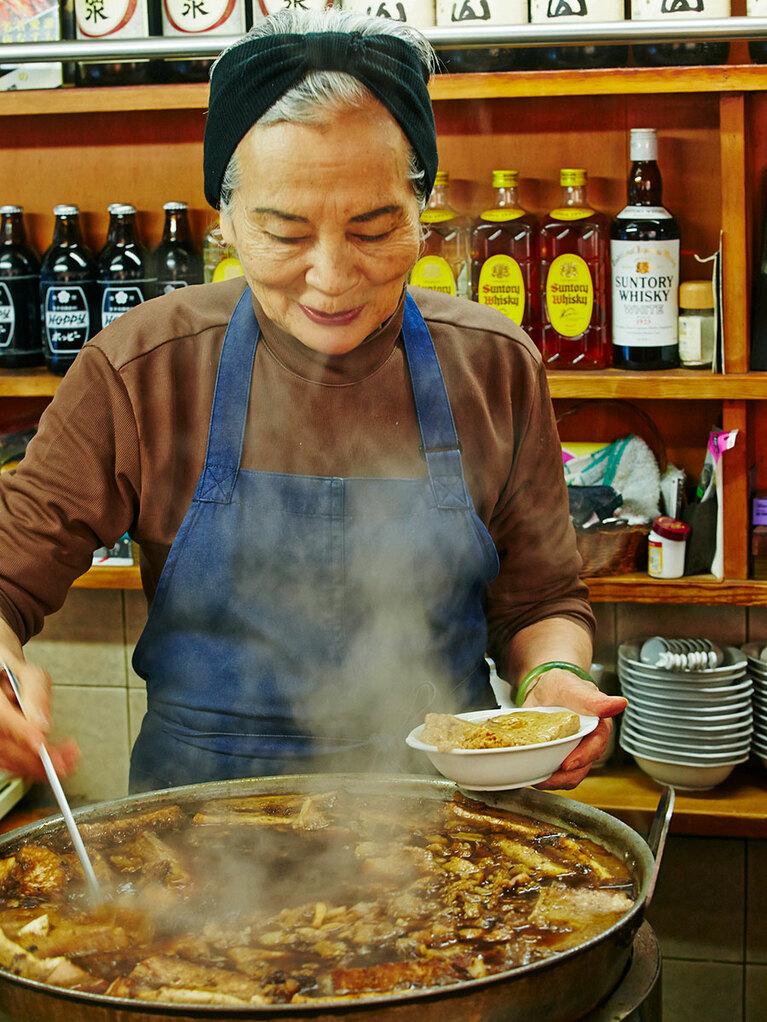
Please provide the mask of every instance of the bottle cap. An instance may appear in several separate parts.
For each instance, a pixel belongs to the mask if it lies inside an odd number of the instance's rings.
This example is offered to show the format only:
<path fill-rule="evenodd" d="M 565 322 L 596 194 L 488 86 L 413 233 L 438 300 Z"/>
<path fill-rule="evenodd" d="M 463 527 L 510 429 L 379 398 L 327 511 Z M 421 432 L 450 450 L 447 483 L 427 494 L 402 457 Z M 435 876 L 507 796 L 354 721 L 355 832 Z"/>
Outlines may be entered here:
<path fill-rule="evenodd" d="M 163 208 L 166 211 L 180 211 L 187 210 L 188 206 L 186 202 L 171 201 L 164 203 Z"/>
<path fill-rule="evenodd" d="M 587 171 L 584 169 L 562 168 L 560 174 L 560 183 L 562 187 L 582 186 L 586 184 L 587 180 Z"/>
<path fill-rule="evenodd" d="M 654 519 L 652 528 L 655 533 L 662 537 L 677 541 L 682 541 L 686 540 L 691 530 L 689 525 L 677 519 L 666 516 L 659 516 Z"/>
<path fill-rule="evenodd" d="M 449 182 L 449 172 L 445 171 L 437 171 L 435 176 L 434 187 L 447 185 Z"/>
<path fill-rule="evenodd" d="M 23 212 L 23 207 L 16 205 L 4 205 L 0 207 L 0 215 L 8 215 Z"/>
<path fill-rule="evenodd" d="M 53 207 L 54 216 L 70 216 L 79 214 L 79 207 L 71 204 L 59 204 Z"/>
<path fill-rule="evenodd" d="M 519 176 L 519 171 L 515 170 L 494 170 L 492 174 L 492 185 L 494 188 L 517 187 Z"/>
<path fill-rule="evenodd" d="M 679 290 L 679 307 L 687 309 L 714 309 L 714 303 L 713 286 L 711 280 L 695 280 L 681 283 Z"/>
<path fill-rule="evenodd" d="M 108 208 L 110 215 L 117 216 L 131 215 L 136 213 L 136 209 L 133 205 L 122 203 L 112 203 Z"/>
<path fill-rule="evenodd" d="M 656 161 L 658 156 L 658 148 L 657 133 L 655 129 L 637 128 L 632 128 L 630 134 L 630 157 L 632 162 L 647 161 Z"/>

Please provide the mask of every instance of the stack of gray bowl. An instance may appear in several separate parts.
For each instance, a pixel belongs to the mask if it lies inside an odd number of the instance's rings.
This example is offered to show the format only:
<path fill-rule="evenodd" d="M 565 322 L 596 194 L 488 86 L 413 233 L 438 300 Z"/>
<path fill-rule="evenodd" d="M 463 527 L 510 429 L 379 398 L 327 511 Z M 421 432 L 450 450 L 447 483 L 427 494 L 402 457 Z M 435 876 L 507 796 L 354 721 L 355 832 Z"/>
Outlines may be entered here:
<path fill-rule="evenodd" d="M 754 684 L 753 700 L 754 712 L 754 728 L 752 742 L 752 750 L 761 760 L 764 766 L 767 767 L 767 646 L 763 643 L 750 643 L 741 647 L 747 658 L 748 672 Z"/>
<path fill-rule="evenodd" d="M 618 673 L 622 693 L 629 701 L 621 720 L 619 742 L 622 748 L 632 755 L 642 770 L 659 783 L 690 790 L 710 789 L 724 780 L 738 764 L 748 760 L 753 731 L 752 682 L 747 673 L 746 653 L 734 647 L 720 649 L 706 640 L 667 640 L 660 636 L 649 639 L 623 643 L 618 650 Z"/>

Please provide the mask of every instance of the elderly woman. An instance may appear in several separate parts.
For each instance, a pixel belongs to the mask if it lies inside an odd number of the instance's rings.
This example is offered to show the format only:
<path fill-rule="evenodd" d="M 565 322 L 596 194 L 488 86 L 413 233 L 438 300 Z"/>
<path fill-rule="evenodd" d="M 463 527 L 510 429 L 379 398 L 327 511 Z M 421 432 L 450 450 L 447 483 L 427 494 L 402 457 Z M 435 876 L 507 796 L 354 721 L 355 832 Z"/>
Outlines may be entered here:
<path fill-rule="evenodd" d="M 329 11 L 272 15 L 219 58 L 212 73 L 204 152 L 206 198 L 220 210 L 223 236 L 237 248 L 245 278 L 176 291 L 124 316 L 88 344 L 62 383 L 20 468 L 0 489 L 0 654 L 19 674 L 34 721 L 27 724 L 7 698 L 0 708 L 1 766 L 39 776 L 35 750 L 49 726 L 48 675 L 23 659 L 22 645 L 62 603 L 71 582 L 89 566 L 92 550 L 128 531 L 141 547 L 142 578 L 151 609 L 133 661 L 147 685 L 148 710 L 132 755 L 131 786 L 136 790 L 211 779 L 323 769 L 391 769 L 406 733 L 429 710 L 454 710 L 493 705 L 485 654 L 490 653 L 512 685 L 544 660 L 590 665 L 593 624 L 568 514 L 558 440 L 541 359 L 525 335 L 504 316 L 474 304 L 405 286 L 420 247 L 419 216 L 437 173 L 436 134 L 427 86 L 433 56 L 426 41 L 396 22 Z M 612 717 L 625 705 L 565 669 L 544 674 L 528 695 L 527 705 L 560 704 L 605 718 L 547 785 L 574 786 L 604 749 Z M 69 741 L 51 749 L 58 770 L 72 769 L 77 748 Z"/>

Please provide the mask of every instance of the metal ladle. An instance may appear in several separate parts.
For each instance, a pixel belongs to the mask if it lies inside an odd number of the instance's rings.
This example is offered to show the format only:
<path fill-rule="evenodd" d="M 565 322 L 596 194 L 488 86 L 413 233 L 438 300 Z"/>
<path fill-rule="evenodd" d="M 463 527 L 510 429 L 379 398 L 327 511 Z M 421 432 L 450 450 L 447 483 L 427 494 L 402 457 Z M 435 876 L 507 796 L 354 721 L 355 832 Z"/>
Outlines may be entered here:
<path fill-rule="evenodd" d="M 105 898 L 97 878 L 73 816 L 67 799 L 44 743 L 41 743 L 38 750 L 45 772 L 62 815 L 70 837 L 83 869 L 88 885 L 91 898 L 94 905 L 104 904 Z M 28 718 L 22 699 L 19 681 L 10 667 L 0 658 L 0 666 L 7 676 L 19 706 L 24 716 Z"/>

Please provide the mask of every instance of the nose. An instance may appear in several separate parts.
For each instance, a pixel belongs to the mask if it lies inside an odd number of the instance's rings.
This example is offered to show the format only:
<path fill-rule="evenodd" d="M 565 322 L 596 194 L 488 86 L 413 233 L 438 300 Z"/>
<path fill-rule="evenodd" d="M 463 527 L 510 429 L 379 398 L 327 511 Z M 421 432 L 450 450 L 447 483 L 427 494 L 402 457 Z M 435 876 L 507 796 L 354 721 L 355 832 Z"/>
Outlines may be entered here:
<path fill-rule="evenodd" d="M 306 284 L 321 294 L 336 297 L 341 296 L 353 288 L 359 282 L 359 270 L 354 249 L 345 238 L 322 239 L 314 246 L 305 275 Z"/>

